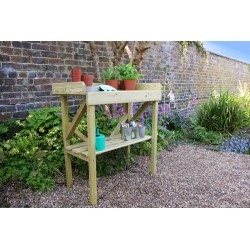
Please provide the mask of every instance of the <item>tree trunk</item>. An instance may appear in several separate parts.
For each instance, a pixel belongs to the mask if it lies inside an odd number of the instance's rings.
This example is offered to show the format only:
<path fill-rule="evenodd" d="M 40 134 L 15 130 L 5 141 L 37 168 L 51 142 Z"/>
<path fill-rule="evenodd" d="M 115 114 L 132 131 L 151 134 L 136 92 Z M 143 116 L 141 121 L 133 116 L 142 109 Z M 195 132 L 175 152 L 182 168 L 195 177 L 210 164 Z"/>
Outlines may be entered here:
<path fill-rule="evenodd" d="M 138 41 L 140 42 L 136 42 L 133 63 L 136 67 L 139 72 L 141 68 L 141 64 L 144 58 L 144 55 L 146 51 L 150 48 L 150 42 L 144 41 Z"/>
<path fill-rule="evenodd" d="M 128 41 L 123 42 L 117 41 L 116 40 L 113 44 L 114 60 L 114 66 L 116 66 L 120 64 L 121 62 L 122 57 L 124 53 L 125 48 L 128 43 Z"/>
<path fill-rule="evenodd" d="M 112 62 L 111 58 L 109 45 L 107 41 L 103 42 L 105 43 L 106 50 L 109 62 L 109 64 L 112 64 Z"/>
<path fill-rule="evenodd" d="M 97 47 L 95 43 L 96 42 L 90 41 L 86 43 L 90 44 L 89 45 L 89 46 L 93 60 L 94 65 L 96 73 L 98 83 L 99 82 L 101 82 L 101 78 L 99 64 L 99 58 L 97 54 Z"/>

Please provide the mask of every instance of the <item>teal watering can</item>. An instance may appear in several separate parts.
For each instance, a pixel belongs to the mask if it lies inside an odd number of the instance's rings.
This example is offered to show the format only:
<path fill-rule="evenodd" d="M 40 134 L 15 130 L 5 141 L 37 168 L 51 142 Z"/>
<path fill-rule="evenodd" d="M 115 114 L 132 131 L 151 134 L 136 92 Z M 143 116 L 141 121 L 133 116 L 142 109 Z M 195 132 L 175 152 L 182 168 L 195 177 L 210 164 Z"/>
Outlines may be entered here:
<path fill-rule="evenodd" d="M 96 151 L 100 151 L 105 149 L 105 136 L 104 134 L 100 134 L 99 129 L 100 128 L 96 127 Z"/>

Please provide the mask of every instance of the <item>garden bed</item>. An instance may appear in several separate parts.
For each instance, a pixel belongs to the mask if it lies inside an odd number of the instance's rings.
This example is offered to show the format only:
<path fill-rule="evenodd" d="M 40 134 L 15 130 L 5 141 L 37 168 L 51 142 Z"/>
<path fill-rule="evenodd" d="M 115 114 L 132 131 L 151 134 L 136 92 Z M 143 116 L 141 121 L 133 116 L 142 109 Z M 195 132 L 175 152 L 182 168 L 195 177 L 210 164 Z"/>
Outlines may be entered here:
<path fill-rule="evenodd" d="M 250 155 L 245 155 L 232 153 L 207 150 L 199 146 L 187 145 L 179 145 L 171 151 L 163 151 L 158 155 L 157 171 L 154 177 L 149 174 L 150 159 L 148 156 L 138 157 L 129 170 L 116 174 L 115 176 L 103 177 L 98 177 L 98 196 L 99 198 L 97 207 L 250 207 Z M 77 176 L 74 179 L 74 184 L 72 189 L 67 189 L 65 183 L 58 179 L 58 186 L 49 192 L 34 191 L 27 189 L 22 185 L 13 182 L 6 185 L 2 193 L 2 199 L 4 206 L 16 207 L 92 207 L 89 203 L 89 191 L 88 180 Z"/>

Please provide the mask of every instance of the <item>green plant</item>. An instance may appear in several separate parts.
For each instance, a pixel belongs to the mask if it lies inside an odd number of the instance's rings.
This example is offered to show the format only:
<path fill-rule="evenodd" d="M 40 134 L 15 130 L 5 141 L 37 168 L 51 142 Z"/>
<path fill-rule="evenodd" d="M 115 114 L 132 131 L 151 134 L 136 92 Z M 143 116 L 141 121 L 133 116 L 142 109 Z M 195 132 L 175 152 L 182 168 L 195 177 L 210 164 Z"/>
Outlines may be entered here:
<path fill-rule="evenodd" d="M 186 54 L 189 46 L 194 46 L 198 52 L 202 54 L 203 55 L 207 56 L 207 52 L 204 47 L 204 42 L 198 41 L 179 41 L 179 43 L 181 46 L 181 57 L 184 58 L 186 57 Z"/>
<path fill-rule="evenodd" d="M 118 72 L 117 66 L 114 67 L 111 63 L 108 68 L 105 70 L 106 69 L 102 70 L 102 76 L 104 80 L 116 80 L 120 79 L 119 70 Z"/>
<path fill-rule="evenodd" d="M 0 121 L 0 142 L 4 140 L 6 140 L 12 138 L 15 134 L 16 133 L 20 131 L 21 129 L 20 125 L 17 123 L 15 119 L 8 119 Z"/>
<path fill-rule="evenodd" d="M 61 112 L 60 108 L 44 108 L 40 110 L 32 111 L 25 121 L 19 123 L 22 129 L 13 139 L 7 140 L 2 143 L 2 148 L 0 148 L 0 184 L 10 180 L 19 180 L 25 183 L 29 188 L 45 191 L 55 187 L 55 179 L 58 174 L 62 175 L 64 171 L 64 158 L 61 123 Z M 127 168 L 128 162 L 126 154 L 120 149 L 97 156 L 97 176 L 113 174 Z M 118 117 L 114 118 L 107 115 L 103 115 L 103 110 L 99 109 L 96 112 L 96 121 L 102 133 L 109 135 L 118 122 Z M 88 175 L 88 168 L 87 163 L 72 156 L 74 169 L 73 170 L 84 175 Z M 79 123 L 78 128 L 83 134 L 87 135 L 87 119 L 85 115 Z M 70 142 L 74 143 L 79 141 L 79 137 L 73 136 Z"/>
<path fill-rule="evenodd" d="M 235 97 L 231 95 L 227 92 L 223 93 L 221 92 L 219 96 L 211 95 L 209 101 L 205 103 L 200 106 L 197 113 L 196 126 L 205 127 L 207 130 L 220 132 L 224 133 L 228 132 L 231 133 L 237 129 L 243 127 L 247 125 L 249 121 L 249 116 L 246 111 Z"/>
<path fill-rule="evenodd" d="M 36 131 L 24 129 L 18 133 L 14 138 L 3 143 L 3 147 L 4 155 L 2 172 L 5 171 L 5 177 L 4 181 L 11 179 L 18 179 L 25 182 L 31 189 L 47 190 L 51 188 L 55 185 L 53 178 L 59 171 L 63 164 L 63 151 L 62 144 L 60 141 L 61 134 L 59 128 L 55 127 L 50 130 L 48 134 L 41 136 Z"/>
<path fill-rule="evenodd" d="M 127 63 L 129 64 L 123 64 L 118 66 L 117 68 L 119 72 L 121 80 L 139 80 L 141 78 L 142 74 L 138 73 L 138 72 L 136 68 L 134 64 L 133 66 L 132 63 Z"/>
<path fill-rule="evenodd" d="M 39 134 L 44 134 L 48 132 L 49 130 L 55 126 L 57 126 L 61 128 L 61 108 L 59 107 L 51 107 L 53 108 L 48 107 L 44 107 L 44 108 L 31 111 L 25 121 L 21 123 L 19 123 L 23 128 L 36 130 Z"/>
<path fill-rule="evenodd" d="M 212 131 L 208 131 L 205 127 L 197 126 L 187 134 L 188 138 L 199 142 L 212 144 L 217 145 L 218 145 L 221 143 L 222 139 L 223 138 L 221 134 Z"/>

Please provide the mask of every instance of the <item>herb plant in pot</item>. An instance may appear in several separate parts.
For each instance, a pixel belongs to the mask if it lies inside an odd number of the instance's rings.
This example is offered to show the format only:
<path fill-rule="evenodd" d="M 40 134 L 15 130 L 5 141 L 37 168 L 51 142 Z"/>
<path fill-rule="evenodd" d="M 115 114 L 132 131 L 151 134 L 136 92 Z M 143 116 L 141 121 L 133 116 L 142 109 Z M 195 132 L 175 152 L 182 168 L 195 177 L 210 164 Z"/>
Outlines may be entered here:
<path fill-rule="evenodd" d="M 117 69 L 117 67 L 114 67 L 111 63 L 107 69 L 102 71 L 102 76 L 104 79 L 106 84 L 113 87 L 118 90 L 119 88 L 119 73 Z"/>
<path fill-rule="evenodd" d="M 118 66 L 118 70 L 120 75 L 121 80 L 123 80 L 124 88 L 126 90 L 135 90 L 136 86 L 136 81 L 139 80 L 142 75 L 138 73 L 137 69 L 136 69 L 135 65 L 132 65 L 132 63 L 127 63 L 129 64 L 123 64 Z"/>

